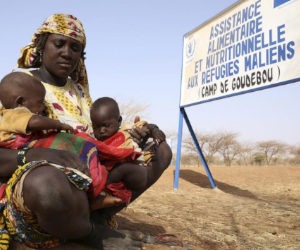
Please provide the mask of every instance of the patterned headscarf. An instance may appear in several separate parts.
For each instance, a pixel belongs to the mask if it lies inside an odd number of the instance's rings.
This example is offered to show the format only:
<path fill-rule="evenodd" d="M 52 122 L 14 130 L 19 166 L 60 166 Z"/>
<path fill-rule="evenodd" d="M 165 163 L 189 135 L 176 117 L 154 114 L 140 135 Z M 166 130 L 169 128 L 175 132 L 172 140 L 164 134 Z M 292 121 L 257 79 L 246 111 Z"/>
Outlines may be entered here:
<path fill-rule="evenodd" d="M 40 56 L 37 50 L 37 42 L 40 35 L 45 33 L 58 34 L 70 37 L 78 41 L 82 44 L 84 50 L 86 43 L 86 39 L 84 29 L 80 20 L 73 16 L 68 14 L 53 14 L 45 20 L 43 24 L 39 27 L 32 37 L 32 41 L 26 46 L 21 49 L 21 56 L 18 60 L 17 67 L 22 68 L 36 68 L 40 66 L 40 62 L 35 59 Z M 84 61 L 81 57 L 77 67 L 71 76 L 72 79 L 78 82 L 88 89 L 88 83 L 86 70 Z"/>

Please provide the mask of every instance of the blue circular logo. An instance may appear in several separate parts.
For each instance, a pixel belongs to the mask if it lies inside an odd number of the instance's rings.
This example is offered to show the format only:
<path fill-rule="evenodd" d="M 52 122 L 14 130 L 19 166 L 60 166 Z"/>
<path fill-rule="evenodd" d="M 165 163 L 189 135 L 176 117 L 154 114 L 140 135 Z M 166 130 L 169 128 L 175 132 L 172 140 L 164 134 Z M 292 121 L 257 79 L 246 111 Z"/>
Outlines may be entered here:
<path fill-rule="evenodd" d="M 195 40 L 193 39 L 191 39 L 187 42 L 186 47 L 186 56 L 189 58 L 193 56 L 195 49 Z"/>

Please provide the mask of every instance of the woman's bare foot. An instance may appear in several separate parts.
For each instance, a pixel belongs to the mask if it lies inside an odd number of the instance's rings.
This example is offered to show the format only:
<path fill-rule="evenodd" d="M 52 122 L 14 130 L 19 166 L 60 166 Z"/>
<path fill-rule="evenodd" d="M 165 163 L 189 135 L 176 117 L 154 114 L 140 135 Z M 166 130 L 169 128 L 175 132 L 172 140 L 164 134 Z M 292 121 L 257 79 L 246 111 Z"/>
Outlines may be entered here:
<path fill-rule="evenodd" d="M 122 203 L 122 201 L 120 198 L 107 194 L 103 195 L 100 195 L 95 198 L 94 199 L 90 201 L 90 207 L 91 211 L 92 211 L 103 208 L 110 207 L 118 205 Z"/>
<path fill-rule="evenodd" d="M 121 230 L 119 231 L 113 230 L 106 226 L 105 225 L 93 224 L 93 228 L 91 232 L 85 237 L 79 240 L 75 240 L 74 242 L 99 249 L 104 250 L 141 250 L 144 244 L 144 240 L 145 236 L 142 232 L 136 231 Z"/>

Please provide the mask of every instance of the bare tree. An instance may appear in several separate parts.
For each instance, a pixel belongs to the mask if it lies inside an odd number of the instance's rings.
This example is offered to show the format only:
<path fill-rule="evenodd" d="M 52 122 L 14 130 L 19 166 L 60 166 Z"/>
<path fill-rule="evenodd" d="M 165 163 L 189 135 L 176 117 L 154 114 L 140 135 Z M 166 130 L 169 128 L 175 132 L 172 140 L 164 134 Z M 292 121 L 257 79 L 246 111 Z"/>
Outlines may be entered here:
<path fill-rule="evenodd" d="M 207 162 L 207 163 L 211 163 L 215 161 L 215 156 L 218 152 L 220 148 L 221 144 L 221 139 L 218 133 L 208 134 L 201 133 L 201 135 L 199 132 L 195 132 L 196 137 L 199 145 L 205 158 Z M 189 152 L 196 154 L 197 152 L 196 148 L 191 136 L 186 136 L 183 141 L 184 147 Z"/>
<path fill-rule="evenodd" d="M 292 157 L 291 158 L 290 163 L 293 164 L 300 164 L 300 145 L 295 145 L 297 146 L 291 146 L 289 147 L 289 151 Z"/>
<path fill-rule="evenodd" d="M 201 136 L 199 140 L 203 142 L 203 150 L 205 153 L 207 161 L 211 163 L 212 162 L 214 161 L 215 157 L 215 156 L 219 151 L 222 146 L 222 137 L 219 136 L 219 133 L 213 133 L 215 134 L 210 134 Z"/>
<path fill-rule="evenodd" d="M 183 148 L 186 153 L 184 159 L 183 157 L 180 159 L 187 161 L 187 157 L 192 158 L 195 163 L 197 163 L 197 166 L 200 166 L 200 160 L 198 156 L 197 155 L 197 151 L 194 143 L 191 136 L 189 134 L 187 137 L 186 135 L 182 141 Z M 197 133 L 196 136 L 197 138 Z M 196 160 L 195 158 L 196 156 Z"/>
<path fill-rule="evenodd" d="M 235 158 L 236 158 L 236 156 L 242 152 L 242 147 L 236 138 L 237 138 L 237 133 L 229 132 L 222 132 L 224 133 L 220 134 L 221 141 L 221 145 L 219 151 L 220 154 L 222 155 L 224 162 L 225 165 L 230 166 Z"/>
<path fill-rule="evenodd" d="M 136 116 L 138 116 L 142 118 L 143 119 L 145 119 L 146 115 L 146 110 L 148 109 L 149 105 L 147 104 L 138 104 L 132 101 L 129 101 L 126 103 L 119 104 L 121 115 L 123 119 L 122 123 L 125 125 L 131 124 L 133 123 Z"/>
<path fill-rule="evenodd" d="M 251 164 L 253 160 L 254 150 L 254 146 L 252 144 L 248 143 L 241 143 L 241 147 L 240 152 L 237 156 L 237 163 L 240 165 L 247 165 Z"/>
<path fill-rule="evenodd" d="M 276 161 L 276 157 L 278 157 L 286 152 L 287 146 L 287 145 L 278 141 L 274 140 L 268 140 L 270 141 L 266 141 L 258 142 L 257 144 L 258 148 L 263 154 L 265 158 L 265 161 L 267 165 L 270 165 Z"/>
<path fill-rule="evenodd" d="M 221 132 L 206 134 L 195 131 L 195 135 L 207 163 L 218 163 L 220 155 L 224 164 L 230 166 L 234 162 L 240 165 L 256 164 L 260 165 L 264 164 L 269 165 L 276 163 L 282 163 L 299 164 L 300 160 L 300 146 L 291 146 L 274 140 L 268 141 L 249 143 L 240 143 L 237 139 L 238 134 L 233 132 Z M 187 134 L 182 141 L 182 146 L 186 153 L 193 155 L 197 155 L 197 151 L 191 136 Z M 199 156 L 198 166 L 201 162 Z"/>
<path fill-rule="evenodd" d="M 182 164 L 188 166 L 186 165 L 193 166 L 197 165 L 197 167 L 200 167 L 200 161 L 198 156 L 194 154 L 187 153 L 183 153 L 181 156 L 181 160 Z"/>
<path fill-rule="evenodd" d="M 186 136 L 185 135 L 182 141 L 182 143 L 184 150 L 190 153 L 196 154 L 197 152 L 197 151 L 191 136 L 189 135 Z"/>

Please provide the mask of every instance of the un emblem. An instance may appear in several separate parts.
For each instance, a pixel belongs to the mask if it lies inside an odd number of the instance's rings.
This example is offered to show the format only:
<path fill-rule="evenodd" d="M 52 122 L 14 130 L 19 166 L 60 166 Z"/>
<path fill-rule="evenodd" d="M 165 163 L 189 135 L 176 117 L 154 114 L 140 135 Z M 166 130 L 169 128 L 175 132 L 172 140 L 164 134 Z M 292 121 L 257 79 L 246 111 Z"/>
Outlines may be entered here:
<path fill-rule="evenodd" d="M 186 48 L 186 54 L 187 58 L 191 58 L 193 56 L 195 49 L 195 41 L 193 38 L 191 39 L 187 42 L 186 46 L 185 50 Z"/>

